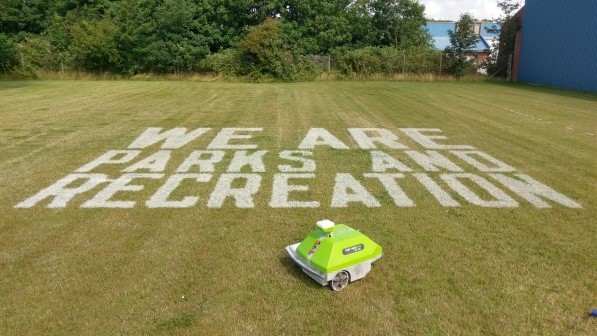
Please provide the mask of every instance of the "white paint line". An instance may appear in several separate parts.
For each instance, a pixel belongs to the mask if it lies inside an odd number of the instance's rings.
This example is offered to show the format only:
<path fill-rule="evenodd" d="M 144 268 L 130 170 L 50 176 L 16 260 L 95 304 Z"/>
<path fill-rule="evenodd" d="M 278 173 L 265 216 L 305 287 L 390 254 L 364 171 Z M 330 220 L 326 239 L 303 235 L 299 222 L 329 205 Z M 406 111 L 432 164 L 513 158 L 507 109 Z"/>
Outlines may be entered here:
<path fill-rule="evenodd" d="M 586 134 L 591 136 L 595 136 L 594 135 L 593 133 L 588 133 L 588 131 Z"/>

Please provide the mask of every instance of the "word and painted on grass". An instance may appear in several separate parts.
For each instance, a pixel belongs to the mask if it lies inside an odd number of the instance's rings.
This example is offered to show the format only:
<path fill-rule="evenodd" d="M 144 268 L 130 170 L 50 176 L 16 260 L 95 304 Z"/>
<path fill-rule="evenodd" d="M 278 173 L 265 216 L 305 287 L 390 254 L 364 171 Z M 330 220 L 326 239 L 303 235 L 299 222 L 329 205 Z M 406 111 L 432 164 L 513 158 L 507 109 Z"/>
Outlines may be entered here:
<path fill-rule="evenodd" d="M 382 128 L 348 128 L 341 136 L 322 128 L 310 128 L 294 148 L 274 151 L 261 148 L 257 134 L 264 132 L 264 128 L 199 128 L 192 130 L 181 128 L 165 129 L 153 127 L 146 129 L 125 149 L 109 150 L 19 204 L 15 208 L 30 208 L 37 205 L 52 208 L 75 206 L 83 208 L 186 208 L 195 207 L 218 208 L 232 207 L 241 208 L 269 207 L 274 208 L 314 208 L 323 207 L 342 208 L 357 206 L 373 208 L 382 206 L 413 207 L 420 203 L 454 207 L 466 205 L 495 208 L 515 208 L 526 202 L 537 209 L 555 206 L 582 208 L 581 204 L 485 152 L 464 144 L 452 144 L 439 128 L 402 128 L 395 132 Z"/>

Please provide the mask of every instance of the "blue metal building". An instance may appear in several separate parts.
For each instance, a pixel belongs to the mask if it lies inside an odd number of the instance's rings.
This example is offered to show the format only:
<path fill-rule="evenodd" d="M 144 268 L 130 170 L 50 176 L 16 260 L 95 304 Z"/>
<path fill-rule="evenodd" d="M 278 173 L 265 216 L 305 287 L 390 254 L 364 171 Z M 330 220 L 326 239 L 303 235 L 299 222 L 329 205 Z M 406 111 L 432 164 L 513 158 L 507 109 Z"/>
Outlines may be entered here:
<path fill-rule="evenodd" d="M 597 0 L 526 0 L 522 25 L 522 40 L 518 80 L 538 84 L 584 91 L 597 92 Z"/>
<path fill-rule="evenodd" d="M 494 22 L 481 22 L 480 32 L 480 36 L 486 39 L 489 38 L 498 38 L 499 36 L 499 32 L 500 26 L 498 23 Z M 488 30 L 496 30 L 492 32 Z"/>
<path fill-rule="evenodd" d="M 456 26 L 455 22 L 427 22 L 427 29 L 428 29 L 433 41 L 433 44 L 436 50 L 443 50 L 450 45 L 448 30 L 456 31 Z"/>
<path fill-rule="evenodd" d="M 451 44 L 449 38 L 448 30 L 456 31 L 456 22 L 427 22 L 426 26 L 432 38 L 433 43 L 435 50 L 443 50 Z M 488 40 L 494 37 L 495 34 L 488 33 L 485 28 L 497 26 L 497 24 L 492 22 L 479 23 L 480 26 L 479 39 L 474 47 L 469 50 L 473 52 L 481 52 L 489 50 L 492 44 Z"/>

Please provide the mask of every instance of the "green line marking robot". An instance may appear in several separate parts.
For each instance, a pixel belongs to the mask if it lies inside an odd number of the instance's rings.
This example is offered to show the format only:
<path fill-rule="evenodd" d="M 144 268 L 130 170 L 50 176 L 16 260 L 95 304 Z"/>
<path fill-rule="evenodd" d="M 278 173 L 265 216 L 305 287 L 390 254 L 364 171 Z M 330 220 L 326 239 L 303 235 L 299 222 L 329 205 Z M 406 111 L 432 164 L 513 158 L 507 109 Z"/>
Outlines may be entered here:
<path fill-rule="evenodd" d="M 365 235 L 343 224 L 336 224 L 329 220 L 321 220 L 316 223 L 318 229 L 310 233 L 302 242 L 287 246 L 285 249 L 294 262 L 298 264 L 306 274 L 323 286 L 330 285 L 333 290 L 340 291 L 351 282 L 365 277 L 371 269 L 371 264 L 382 256 L 382 248 Z"/>

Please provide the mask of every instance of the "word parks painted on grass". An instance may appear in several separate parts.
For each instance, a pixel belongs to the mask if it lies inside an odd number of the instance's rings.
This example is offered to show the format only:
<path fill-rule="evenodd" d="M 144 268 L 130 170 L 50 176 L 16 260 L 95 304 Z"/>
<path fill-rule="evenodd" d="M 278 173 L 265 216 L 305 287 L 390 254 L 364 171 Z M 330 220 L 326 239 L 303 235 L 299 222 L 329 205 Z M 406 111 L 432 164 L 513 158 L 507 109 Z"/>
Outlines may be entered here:
<path fill-rule="evenodd" d="M 469 145 L 452 144 L 439 128 L 400 128 L 400 133 L 381 128 L 349 128 L 340 136 L 322 128 L 310 128 L 295 148 L 275 151 L 259 148 L 257 135 L 264 132 L 264 128 L 199 128 L 192 130 L 181 128 L 165 129 L 152 127 L 146 129 L 124 149 L 109 150 L 14 207 L 21 208 L 40 206 L 63 208 L 70 206 L 85 208 L 187 208 L 194 207 L 217 208 L 229 207 L 244 208 L 266 207 L 277 208 L 314 208 L 323 207 L 342 208 L 357 206 L 372 208 L 385 206 L 416 207 L 417 200 L 430 200 L 444 207 L 459 207 L 465 205 L 493 208 L 516 208 L 525 202 L 537 208 L 548 208 L 555 205 L 571 208 L 583 208 L 579 203 L 489 154 Z M 318 174 L 318 166 L 324 166 L 323 172 Z M 198 142 L 206 144 L 199 148 Z"/>

